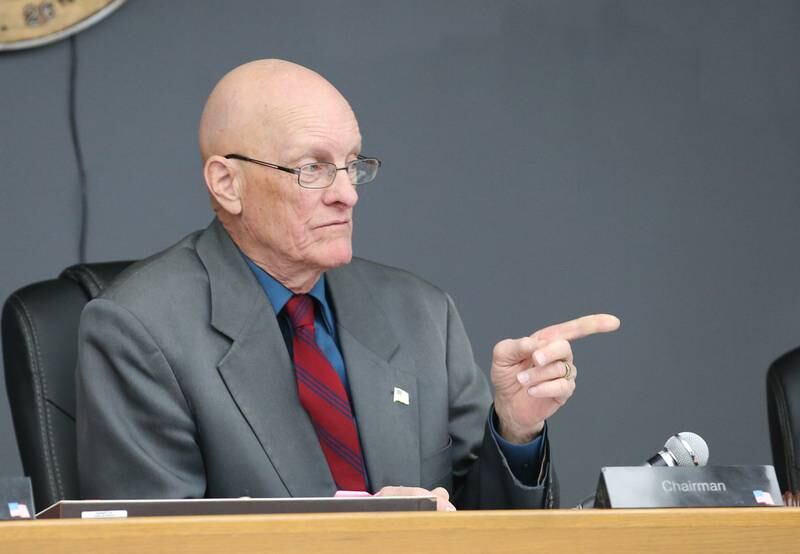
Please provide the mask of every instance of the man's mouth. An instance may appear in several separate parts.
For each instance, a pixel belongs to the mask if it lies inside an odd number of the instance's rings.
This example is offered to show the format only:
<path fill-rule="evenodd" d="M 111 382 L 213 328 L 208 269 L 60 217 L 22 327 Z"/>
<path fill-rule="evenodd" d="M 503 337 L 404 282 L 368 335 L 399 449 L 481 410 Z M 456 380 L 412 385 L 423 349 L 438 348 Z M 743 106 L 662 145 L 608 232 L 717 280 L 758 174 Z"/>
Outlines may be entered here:
<path fill-rule="evenodd" d="M 320 225 L 316 228 L 322 228 L 339 226 L 348 225 L 350 222 L 350 220 L 337 220 Z"/>

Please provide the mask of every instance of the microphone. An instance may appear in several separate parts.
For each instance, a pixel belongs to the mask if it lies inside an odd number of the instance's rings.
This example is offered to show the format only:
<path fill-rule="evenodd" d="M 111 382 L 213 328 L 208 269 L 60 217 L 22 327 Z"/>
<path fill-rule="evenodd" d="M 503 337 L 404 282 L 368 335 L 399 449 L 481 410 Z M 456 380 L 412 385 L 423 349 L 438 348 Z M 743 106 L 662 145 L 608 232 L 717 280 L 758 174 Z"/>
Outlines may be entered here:
<path fill-rule="evenodd" d="M 706 441 L 698 435 L 692 432 L 681 432 L 669 437 L 663 448 L 643 464 L 644 466 L 665 467 L 706 466 L 709 456 L 709 450 Z M 577 504 L 576 509 L 582 509 L 593 508 L 595 496 L 594 493 Z"/>
<path fill-rule="evenodd" d="M 698 435 L 692 432 L 680 432 L 670 437 L 666 442 L 663 448 L 642 465 L 653 466 L 681 467 L 688 466 L 704 466 L 708 463 L 709 451 L 706 441 Z"/>

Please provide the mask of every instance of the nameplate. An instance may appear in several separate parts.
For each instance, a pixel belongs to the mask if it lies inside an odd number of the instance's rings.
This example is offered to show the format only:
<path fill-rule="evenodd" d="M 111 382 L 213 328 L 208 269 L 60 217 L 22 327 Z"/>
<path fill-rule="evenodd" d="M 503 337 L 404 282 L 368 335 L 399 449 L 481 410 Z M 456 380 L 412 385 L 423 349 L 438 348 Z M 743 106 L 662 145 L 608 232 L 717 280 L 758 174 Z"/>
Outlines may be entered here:
<path fill-rule="evenodd" d="M 30 479 L 26 477 L 0 477 L 0 520 L 21 520 L 32 519 L 34 516 L 34 507 Z"/>
<path fill-rule="evenodd" d="M 781 506 L 783 502 L 773 466 L 742 466 L 664 467 L 637 466 L 633 467 L 602 467 L 596 493 L 595 508 L 639 508 Z"/>

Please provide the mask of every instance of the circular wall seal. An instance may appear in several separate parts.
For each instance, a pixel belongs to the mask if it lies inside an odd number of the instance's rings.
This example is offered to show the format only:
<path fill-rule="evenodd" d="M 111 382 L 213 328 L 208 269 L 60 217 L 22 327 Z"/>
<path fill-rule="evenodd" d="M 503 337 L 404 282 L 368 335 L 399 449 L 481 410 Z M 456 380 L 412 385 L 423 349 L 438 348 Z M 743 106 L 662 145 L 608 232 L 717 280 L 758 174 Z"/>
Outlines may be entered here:
<path fill-rule="evenodd" d="M 0 4 L 0 51 L 22 49 L 40 46 L 51 43 L 77 33 L 101 20 L 118 8 L 126 0 L 3 0 Z"/>

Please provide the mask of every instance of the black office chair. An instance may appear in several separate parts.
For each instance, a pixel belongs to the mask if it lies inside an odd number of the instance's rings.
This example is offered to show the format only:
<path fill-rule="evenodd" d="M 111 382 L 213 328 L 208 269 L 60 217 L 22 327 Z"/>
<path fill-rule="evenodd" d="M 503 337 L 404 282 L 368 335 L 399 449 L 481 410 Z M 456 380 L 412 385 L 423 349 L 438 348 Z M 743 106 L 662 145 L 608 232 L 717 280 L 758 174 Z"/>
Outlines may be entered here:
<path fill-rule="evenodd" d="M 773 461 L 780 486 L 783 491 L 800 491 L 800 347 L 781 356 L 770 366 L 767 376 L 767 400 L 768 418 Z"/>
<path fill-rule="evenodd" d="M 2 340 L 7 391 L 24 471 L 31 478 L 36 508 L 41 510 L 62 499 L 78 499 L 75 424 L 75 392 L 74 377 L 77 355 L 77 333 L 80 314 L 85 304 L 100 293 L 131 261 L 74 265 L 64 270 L 58 278 L 29 285 L 13 293 L 5 303 L 2 314 Z"/>

